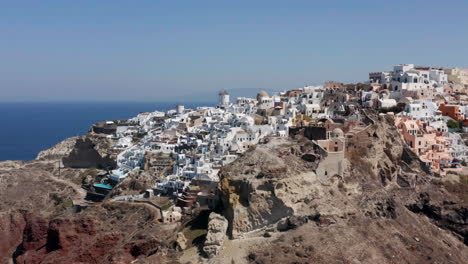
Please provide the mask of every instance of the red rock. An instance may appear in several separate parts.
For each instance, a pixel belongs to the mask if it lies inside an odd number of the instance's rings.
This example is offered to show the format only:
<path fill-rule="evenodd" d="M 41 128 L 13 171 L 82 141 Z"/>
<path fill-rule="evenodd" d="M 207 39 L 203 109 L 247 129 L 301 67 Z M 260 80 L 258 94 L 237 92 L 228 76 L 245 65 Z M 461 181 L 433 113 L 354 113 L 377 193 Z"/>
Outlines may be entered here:
<path fill-rule="evenodd" d="M 21 242 L 23 238 L 23 231 L 26 225 L 24 218 L 20 213 L 8 213 L 0 215 L 0 263 L 6 263 L 13 254 L 18 246 Z"/>

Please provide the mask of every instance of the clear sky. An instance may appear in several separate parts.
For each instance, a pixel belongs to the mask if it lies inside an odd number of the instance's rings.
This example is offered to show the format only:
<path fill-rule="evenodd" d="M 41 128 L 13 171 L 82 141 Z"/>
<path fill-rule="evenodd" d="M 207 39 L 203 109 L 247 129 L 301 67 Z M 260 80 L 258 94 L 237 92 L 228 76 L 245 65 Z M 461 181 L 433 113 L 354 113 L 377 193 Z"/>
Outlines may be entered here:
<path fill-rule="evenodd" d="M 420 65 L 468 68 L 468 1 L 430 0 L 305 1 L 205 0 L 182 1 L 132 0 L 38 0 L 34 1 L 0 0 L 0 101 L 52 101 L 69 100 L 161 101 L 184 95 L 195 96 L 225 89 L 289 89 L 301 87 L 306 84 L 320 84 L 328 80 L 347 82 L 364 81 L 370 71 L 390 70 L 394 64 L 409 63 Z"/>

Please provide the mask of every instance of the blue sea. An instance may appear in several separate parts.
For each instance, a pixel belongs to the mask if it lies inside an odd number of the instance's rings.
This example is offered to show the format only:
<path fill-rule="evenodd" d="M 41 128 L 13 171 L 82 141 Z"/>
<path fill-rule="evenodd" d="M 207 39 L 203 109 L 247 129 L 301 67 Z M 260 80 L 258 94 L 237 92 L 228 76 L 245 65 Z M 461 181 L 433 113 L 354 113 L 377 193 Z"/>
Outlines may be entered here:
<path fill-rule="evenodd" d="M 139 102 L 67 102 L 59 103 L 55 102 L 51 103 L 39 102 L 0 102 L 0 161 L 9 160 L 21 160 L 26 161 L 34 159 L 40 151 L 51 147 L 63 140 L 70 137 L 86 134 L 92 124 L 106 120 L 125 119 L 133 117 L 142 112 L 175 109 L 176 103 L 162 102 L 155 103 Z M 213 105 L 213 103 L 184 103 L 186 108 L 208 105 Z"/>

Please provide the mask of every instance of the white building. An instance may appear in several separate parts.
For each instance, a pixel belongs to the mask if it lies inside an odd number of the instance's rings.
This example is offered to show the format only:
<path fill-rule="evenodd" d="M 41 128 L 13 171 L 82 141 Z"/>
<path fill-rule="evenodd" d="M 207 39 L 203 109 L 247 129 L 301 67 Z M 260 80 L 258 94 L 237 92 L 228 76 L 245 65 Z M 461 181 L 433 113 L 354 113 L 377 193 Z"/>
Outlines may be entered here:
<path fill-rule="evenodd" d="M 450 142 L 449 146 L 448 151 L 454 158 L 465 161 L 465 162 L 468 161 L 468 146 L 465 145 L 464 141 L 461 137 L 459 133 L 447 133 L 448 139 Z"/>
<path fill-rule="evenodd" d="M 419 101 L 414 101 L 410 103 L 405 106 L 404 113 L 405 115 L 413 118 L 414 119 L 426 121 L 430 119 L 433 119 L 436 114 L 436 112 L 438 108 L 437 104 L 429 100 L 417 100 Z"/>
<path fill-rule="evenodd" d="M 387 84 L 391 82 L 392 76 L 392 72 L 372 72 L 374 73 L 369 73 L 369 81 L 370 83 L 374 83 Z"/>
<path fill-rule="evenodd" d="M 221 91 L 219 94 L 219 101 L 218 105 L 222 107 L 226 107 L 229 106 L 230 102 L 230 97 L 229 93 L 225 91 Z"/>
<path fill-rule="evenodd" d="M 387 72 L 369 73 L 369 81 L 372 83 L 382 83 L 389 84 L 390 98 L 398 100 L 403 97 L 411 97 L 415 99 L 424 98 L 431 98 L 436 90 L 439 89 L 448 83 L 448 79 L 447 75 L 442 69 L 429 67 L 415 67 L 414 64 L 402 64 L 395 66 L 392 72 Z"/>
<path fill-rule="evenodd" d="M 180 104 L 179 103 L 176 107 L 177 114 L 180 115 L 184 113 L 185 109 L 184 105 Z"/>

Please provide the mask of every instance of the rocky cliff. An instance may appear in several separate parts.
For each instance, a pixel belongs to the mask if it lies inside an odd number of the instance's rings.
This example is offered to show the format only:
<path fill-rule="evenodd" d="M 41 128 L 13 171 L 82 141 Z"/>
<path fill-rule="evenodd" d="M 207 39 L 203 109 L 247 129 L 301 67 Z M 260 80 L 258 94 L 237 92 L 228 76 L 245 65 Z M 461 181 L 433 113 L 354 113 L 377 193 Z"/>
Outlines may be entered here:
<path fill-rule="evenodd" d="M 40 152 L 35 160 L 44 161 L 61 161 L 65 167 L 74 168 L 96 168 L 100 169 L 115 168 L 116 164 L 116 158 L 119 152 L 119 151 L 112 148 L 114 142 L 105 136 L 96 134 L 89 134 L 82 136 L 69 138 L 61 142 L 49 149 Z"/>
<path fill-rule="evenodd" d="M 69 154 L 63 157 L 62 161 L 64 166 L 74 168 L 88 168 L 111 169 L 115 168 L 117 164 L 115 160 L 109 152 L 111 147 L 107 145 L 103 148 L 101 142 L 101 154 L 98 150 L 99 145 L 93 142 L 88 136 L 84 138 L 78 138 L 73 148 Z M 98 142 L 107 141 L 104 139 L 97 139 Z M 103 153 L 104 148 L 106 153 Z"/>
<path fill-rule="evenodd" d="M 275 138 L 266 144 L 258 146 L 221 170 L 220 194 L 223 205 L 223 213 L 229 222 L 228 234 L 234 239 L 231 243 L 247 256 L 247 262 L 258 263 L 464 263 L 468 258 L 468 248 L 466 244 L 468 206 L 461 191 L 455 192 L 448 189 L 446 179 L 430 174 L 425 166 L 402 142 L 394 126 L 392 117 L 369 114 L 366 127 L 359 140 L 370 143 L 363 146 L 351 141 L 345 155 L 348 164 L 342 176 L 317 177 L 316 164 L 310 162 L 306 155 L 314 155 L 313 160 L 320 162 L 323 156 L 314 149 L 312 142 L 299 136 L 294 139 Z M 228 253 L 221 253 L 219 259 L 243 261 Z"/>
<path fill-rule="evenodd" d="M 75 145 L 77 140 L 83 137 L 72 137 L 64 140 L 60 142 L 51 148 L 42 151 L 37 155 L 36 160 L 60 160 L 65 157 L 68 156 L 73 149 Z"/>
<path fill-rule="evenodd" d="M 314 210 L 307 205 L 321 194 L 319 190 L 310 188 L 317 179 L 313 170 L 316 166 L 316 162 L 310 161 L 308 157 L 313 154 L 313 144 L 307 141 L 302 145 L 297 144 L 290 138 L 272 138 L 268 143 L 259 145 L 253 150 L 249 151 L 238 160 L 226 166 L 220 171 L 221 181 L 219 187 L 224 208 L 224 214 L 229 221 L 228 235 L 235 238 L 247 232 L 273 224 L 286 217 L 294 215 L 303 215 L 312 214 Z"/>

